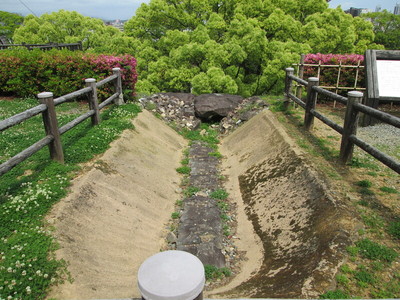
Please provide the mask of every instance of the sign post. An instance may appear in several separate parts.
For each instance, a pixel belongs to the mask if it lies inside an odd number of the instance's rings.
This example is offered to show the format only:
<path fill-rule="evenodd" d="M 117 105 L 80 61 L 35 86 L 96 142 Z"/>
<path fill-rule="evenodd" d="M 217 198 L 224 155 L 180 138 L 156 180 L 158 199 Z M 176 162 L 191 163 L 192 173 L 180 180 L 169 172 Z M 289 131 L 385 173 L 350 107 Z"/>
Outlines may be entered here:
<path fill-rule="evenodd" d="M 366 72 L 366 92 L 365 104 L 373 108 L 377 109 L 380 101 L 400 102 L 400 50 L 367 50 L 365 54 L 365 60 L 364 60 Z M 364 115 L 363 120 L 363 126 L 373 125 L 376 121 L 370 116 Z"/>

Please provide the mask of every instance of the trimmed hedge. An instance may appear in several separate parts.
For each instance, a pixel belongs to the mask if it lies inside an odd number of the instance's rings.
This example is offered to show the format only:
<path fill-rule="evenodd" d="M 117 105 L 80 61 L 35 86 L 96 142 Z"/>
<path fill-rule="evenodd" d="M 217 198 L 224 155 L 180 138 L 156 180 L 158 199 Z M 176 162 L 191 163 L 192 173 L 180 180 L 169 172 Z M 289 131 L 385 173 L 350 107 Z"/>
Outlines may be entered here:
<path fill-rule="evenodd" d="M 339 54 L 322 54 L 319 53 L 315 54 L 307 54 L 305 57 L 305 64 L 314 64 L 329 65 L 340 65 L 338 64 L 346 65 L 357 66 L 359 60 L 361 65 L 363 65 L 364 59 L 364 55 L 352 54 L 347 54 L 343 55 Z M 339 67 L 330 67 L 328 68 L 321 68 L 320 77 L 320 85 L 325 86 L 336 86 Z M 341 71 L 339 85 L 341 87 L 353 87 L 355 82 L 356 72 L 356 68 L 342 68 Z M 306 79 L 310 77 L 317 77 L 318 67 L 304 66 L 304 78 Z M 358 74 L 357 87 L 365 87 L 364 80 L 364 69 L 360 69 Z M 341 91 L 342 94 L 347 94 L 347 91 Z"/>
<path fill-rule="evenodd" d="M 32 97 L 43 91 L 53 92 L 54 96 L 58 97 L 85 87 L 85 78 L 92 78 L 101 80 L 111 75 L 113 67 L 120 67 L 122 72 L 122 83 L 124 91 L 124 96 L 131 98 L 134 96 L 135 85 L 137 80 L 136 63 L 136 59 L 130 55 L 124 55 L 114 56 L 80 52 L 80 51 L 73 52 L 66 50 L 53 50 L 45 52 L 38 50 L 29 51 L 25 49 L 16 49 L 12 50 L 4 50 L 0 51 L 0 92 L 21 97 Z M 99 91 L 100 98 L 110 92 L 111 86 Z"/>

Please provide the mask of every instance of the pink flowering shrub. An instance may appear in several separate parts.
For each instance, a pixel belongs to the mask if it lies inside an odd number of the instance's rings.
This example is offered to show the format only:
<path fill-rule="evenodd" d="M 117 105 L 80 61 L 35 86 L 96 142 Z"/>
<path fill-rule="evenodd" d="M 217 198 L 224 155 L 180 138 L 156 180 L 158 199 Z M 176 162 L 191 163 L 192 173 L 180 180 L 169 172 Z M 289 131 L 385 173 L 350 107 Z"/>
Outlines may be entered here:
<path fill-rule="evenodd" d="M 364 60 L 364 56 L 356 54 L 322 54 L 318 53 L 316 54 L 307 54 L 305 57 L 305 63 L 307 64 L 336 65 L 340 64 L 345 65 L 357 66 L 358 62 L 362 67 Z M 336 86 L 339 69 L 339 67 L 322 67 L 320 71 L 320 86 Z M 356 72 L 356 68 L 341 68 L 339 83 L 339 87 L 354 87 Z M 303 78 L 306 79 L 310 77 L 317 77 L 318 73 L 318 66 L 304 66 L 304 74 Z M 357 83 L 357 87 L 364 87 L 364 69 L 360 67 L 358 74 Z"/>
<path fill-rule="evenodd" d="M 85 78 L 94 78 L 98 81 L 112 75 L 112 68 L 119 67 L 122 73 L 122 84 L 124 92 L 124 96 L 130 98 L 134 95 L 135 85 L 137 80 L 136 63 L 136 59 L 130 55 L 122 55 L 116 56 L 93 54 L 89 54 L 81 52 L 59 51 L 55 50 L 44 52 L 39 50 L 29 51 L 25 49 L 19 49 L 15 50 L 6 50 L 0 51 L 0 66 L 0 92 L 8 94 L 23 97 L 34 97 L 39 93 L 44 91 L 53 92 L 54 96 L 58 97 L 85 87 Z M 98 93 L 101 99 L 110 96 L 114 91 L 114 86 L 110 83 L 105 87 L 100 89 Z"/>

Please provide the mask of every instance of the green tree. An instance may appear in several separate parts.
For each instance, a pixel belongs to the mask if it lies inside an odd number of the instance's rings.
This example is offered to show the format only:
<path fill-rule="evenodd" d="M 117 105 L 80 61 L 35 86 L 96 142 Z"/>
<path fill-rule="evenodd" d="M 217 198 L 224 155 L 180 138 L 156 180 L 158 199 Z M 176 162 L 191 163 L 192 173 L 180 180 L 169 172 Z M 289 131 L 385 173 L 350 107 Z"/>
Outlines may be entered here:
<path fill-rule="evenodd" d="M 375 34 L 375 42 L 382 45 L 389 50 L 396 50 L 400 49 L 400 15 L 395 15 L 391 13 L 386 10 L 381 11 L 383 12 L 378 12 L 363 14 L 360 16 L 364 19 L 371 22 L 373 26 L 373 30 Z"/>
<path fill-rule="evenodd" d="M 131 44 L 132 40 L 125 36 L 117 29 L 110 26 L 106 26 L 102 20 L 94 18 L 86 17 L 74 11 L 61 10 L 50 14 L 44 14 L 40 17 L 36 17 L 32 15 L 28 15 L 21 26 L 15 32 L 13 37 L 15 43 L 74 43 L 82 40 L 84 50 L 90 49 L 94 51 L 112 52 L 118 54 L 132 48 Z"/>
<path fill-rule="evenodd" d="M 14 32 L 23 22 L 24 18 L 20 15 L 3 11 L 0 11 L 0 36 L 5 36 L 9 39 L 12 39 Z"/>
<path fill-rule="evenodd" d="M 355 19 L 343 12 L 340 8 L 335 10 L 328 8 L 327 0 L 308 0 L 304 1 L 290 0 L 152 0 L 147 4 L 143 3 L 134 16 L 125 24 L 125 34 L 134 39 L 133 53 L 138 59 L 139 80 L 137 86 L 139 92 L 143 86 L 143 92 L 178 91 L 201 93 L 210 92 L 222 92 L 237 93 L 245 96 L 282 91 L 285 73 L 283 69 L 298 61 L 300 53 L 320 52 L 327 53 L 361 53 L 371 46 L 374 36 L 371 25 L 361 18 Z"/>

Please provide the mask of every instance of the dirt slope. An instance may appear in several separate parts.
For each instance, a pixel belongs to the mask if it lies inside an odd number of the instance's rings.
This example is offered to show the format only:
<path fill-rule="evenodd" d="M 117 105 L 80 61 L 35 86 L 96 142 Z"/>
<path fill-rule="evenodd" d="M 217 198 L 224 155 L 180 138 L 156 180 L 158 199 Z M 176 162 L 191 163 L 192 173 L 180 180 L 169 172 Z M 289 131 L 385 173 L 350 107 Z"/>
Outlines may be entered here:
<path fill-rule="evenodd" d="M 51 292 L 48 298 L 67 299 L 95 299 L 139 297 L 139 292 L 136 285 L 136 274 L 141 263 L 148 257 L 160 251 L 166 236 L 165 227 L 174 209 L 174 203 L 180 197 L 176 192 L 181 180 L 175 170 L 180 164 L 183 147 L 187 144 L 185 140 L 162 122 L 145 110 L 134 120 L 135 130 L 125 131 L 119 140 L 114 142 L 106 153 L 93 162 L 89 170 L 74 180 L 69 196 L 56 205 L 48 217 L 49 222 L 56 227 L 56 235 L 61 247 L 57 254 L 58 258 L 62 258 L 69 262 L 69 270 L 74 280 L 73 284 L 68 283 L 55 287 Z"/>
<path fill-rule="evenodd" d="M 230 178 L 226 186 L 238 209 L 238 223 L 237 242 L 238 250 L 246 253 L 247 260 L 242 261 L 242 272 L 227 286 L 210 292 L 207 296 L 227 298 L 316 298 L 332 284 L 335 274 L 343 259 L 342 253 L 347 243 L 351 217 L 347 211 L 342 199 L 336 199 L 322 178 L 306 160 L 300 149 L 293 143 L 271 112 L 263 111 L 223 139 L 220 151 L 227 157 L 224 163 L 225 173 Z"/>

